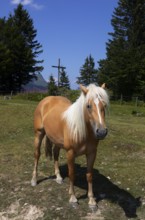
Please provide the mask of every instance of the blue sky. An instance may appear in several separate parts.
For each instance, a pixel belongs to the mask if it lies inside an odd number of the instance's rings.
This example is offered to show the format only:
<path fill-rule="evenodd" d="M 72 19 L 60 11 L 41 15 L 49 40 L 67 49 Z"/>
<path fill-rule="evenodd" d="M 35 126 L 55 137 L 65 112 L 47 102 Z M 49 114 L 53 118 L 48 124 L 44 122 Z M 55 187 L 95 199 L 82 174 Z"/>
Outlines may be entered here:
<path fill-rule="evenodd" d="M 17 7 L 18 3 L 22 3 L 27 10 L 30 16 L 33 20 L 35 29 L 37 30 L 37 38 L 38 42 L 42 44 L 43 48 L 43 54 L 40 55 L 39 59 L 44 59 L 44 64 L 43 62 L 44 69 L 42 73 L 43 76 L 47 81 L 51 73 L 57 80 L 57 69 L 53 68 L 52 69 L 52 65 L 57 65 L 59 57 L 61 60 L 61 65 L 66 66 L 66 71 L 69 77 L 72 89 L 76 87 L 75 78 L 79 76 L 80 68 L 84 63 L 87 56 L 91 54 L 95 61 L 97 68 L 97 61 L 106 57 L 106 43 L 109 38 L 108 32 L 112 32 L 111 20 L 113 13 L 115 7 L 117 7 L 118 0 L 0 0 L 0 17 L 8 17 L 9 13 L 13 13 L 15 7 Z"/>

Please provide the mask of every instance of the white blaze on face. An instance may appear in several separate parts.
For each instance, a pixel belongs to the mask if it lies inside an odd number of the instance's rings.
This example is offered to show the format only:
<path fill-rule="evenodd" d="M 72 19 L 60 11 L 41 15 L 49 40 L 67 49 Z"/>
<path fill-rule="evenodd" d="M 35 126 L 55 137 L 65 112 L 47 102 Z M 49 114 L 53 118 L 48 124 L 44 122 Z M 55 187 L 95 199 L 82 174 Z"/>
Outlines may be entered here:
<path fill-rule="evenodd" d="M 100 111 L 99 106 L 99 98 L 97 97 L 94 101 L 95 104 L 97 109 L 99 120 L 100 124 L 102 124 L 102 120 Z"/>

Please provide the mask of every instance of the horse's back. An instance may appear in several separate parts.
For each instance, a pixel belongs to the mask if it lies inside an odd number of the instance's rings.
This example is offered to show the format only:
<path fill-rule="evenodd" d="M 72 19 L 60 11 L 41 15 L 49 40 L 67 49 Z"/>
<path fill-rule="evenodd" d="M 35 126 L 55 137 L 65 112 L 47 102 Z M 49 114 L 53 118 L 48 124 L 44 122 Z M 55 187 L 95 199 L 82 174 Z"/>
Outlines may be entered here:
<path fill-rule="evenodd" d="M 67 98 L 60 96 L 49 96 L 40 101 L 34 113 L 34 121 L 35 119 L 35 118 L 39 117 L 43 118 L 44 117 L 50 112 L 52 112 L 52 110 L 56 110 L 60 112 L 61 113 L 67 109 L 71 104 L 70 100 L 67 99 Z"/>

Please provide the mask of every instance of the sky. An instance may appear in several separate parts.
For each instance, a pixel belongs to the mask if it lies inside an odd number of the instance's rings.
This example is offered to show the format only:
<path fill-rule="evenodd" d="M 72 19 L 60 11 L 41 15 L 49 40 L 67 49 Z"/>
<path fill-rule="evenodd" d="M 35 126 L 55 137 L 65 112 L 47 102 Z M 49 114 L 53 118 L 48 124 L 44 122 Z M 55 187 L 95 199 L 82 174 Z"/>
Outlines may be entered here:
<path fill-rule="evenodd" d="M 115 6 L 116 8 L 119 0 L 0 0 L 0 18 L 4 17 L 8 17 L 11 12 L 13 14 L 15 8 L 16 8 L 20 2 L 28 12 L 34 24 L 34 28 L 37 30 L 37 34 L 36 39 L 42 46 L 43 52 L 38 58 L 39 60 L 43 59 L 44 60 L 43 64 L 44 70 L 42 71 L 42 75 L 47 82 L 51 73 L 57 81 L 57 69 L 52 67 L 54 65 L 58 65 L 58 59 L 60 59 L 60 64 L 66 67 L 66 72 L 70 80 L 71 88 L 76 88 L 76 77 L 80 76 L 80 69 L 83 65 L 87 57 L 91 55 L 94 59 L 97 68 L 99 60 L 106 58 L 106 44 L 110 37 L 108 33 L 113 31 L 111 24 L 111 20 Z"/>

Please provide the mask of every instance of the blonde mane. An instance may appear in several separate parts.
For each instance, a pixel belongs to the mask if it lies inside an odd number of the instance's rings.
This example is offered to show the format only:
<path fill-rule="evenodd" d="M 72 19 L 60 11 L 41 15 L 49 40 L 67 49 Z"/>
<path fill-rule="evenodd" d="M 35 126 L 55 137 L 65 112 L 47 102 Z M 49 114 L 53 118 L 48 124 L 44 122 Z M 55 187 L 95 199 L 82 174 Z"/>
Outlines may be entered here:
<path fill-rule="evenodd" d="M 63 118 L 66 122 L 69 130 L 69 133 L 72 138 L 74 142 L 85 140 L 86 136 L 87 136 L 87 132 L 84 114 L 84 108 L 89 99 L 93 99 L 94 100 L 98 97 L 100 101 L 104 102 L 107 106 L 109 103 L 109 99 L 107 94 L 105 90 L 102 88 L 94 84 L 90 84 L 87 88 L 88 90 L 87 95 L 84 95 L 83 91 L 80 96 L 63 114 Z"/>

